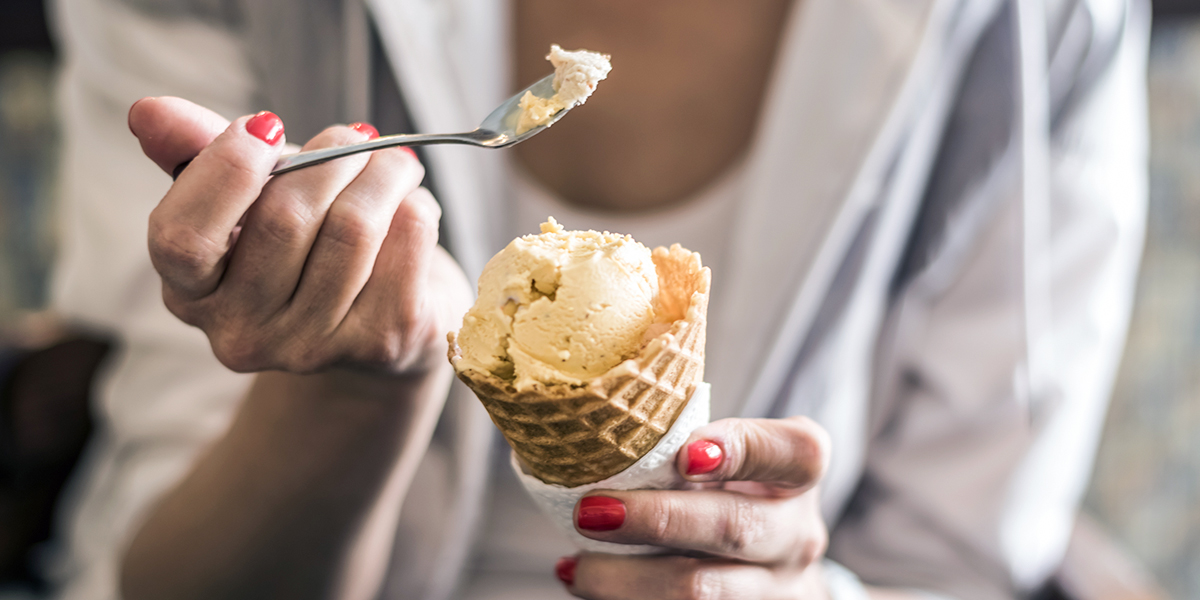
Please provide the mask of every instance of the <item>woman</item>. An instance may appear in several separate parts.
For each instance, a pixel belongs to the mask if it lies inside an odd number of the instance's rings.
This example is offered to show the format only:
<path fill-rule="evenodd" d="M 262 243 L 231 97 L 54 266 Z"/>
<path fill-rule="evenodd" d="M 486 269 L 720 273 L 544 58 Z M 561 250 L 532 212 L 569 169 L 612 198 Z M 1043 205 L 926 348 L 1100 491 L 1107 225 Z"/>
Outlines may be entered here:
<path fill-rule="evenodd" d="M 579 597 L 1017 597 L 1041 587 L 1060 559 L 1089 467 L 1127 320 L 1142 228 L 1145 144 L 1140 83 L 1146 34 L 1144 2 L 996 0 L 558 3 L 550 0 L 411 2 L 61 0 L 58 12 L 67 55 L 64 89 L 67 242 L 56 287 L 60 311 L 122 335 L 123 354 L 101 388 L 107 430 L 95 446 L 66 522 L 67 552 L 59 568 L 65 598 L 325 596 L 443 598 L 558 597 L 563 592 L 548 574 L 555 557 L 571 553 L 515 487 L 478 401 L 450 380 L 439 339 L 470 302 L 469 285 L 492 252 L 551 213 L 570 227 L 622 230 L 651 245 L 676 241 L 701 252 L 715 273 L 707 373 L 719 420 L 692 436 L 722 449 L 719 463 L 692 470 L 694 479 L 730 483 L 707 492 L 623 492 L 580 506 L 577 526 L 596 539 L 664 545 L 685 554 L 662 557 L 569 556 L 558 563 L 559 578 Z M 594 98 L 551 130 L 507 153 L 448 147 L 379 152 L 266 180 L 287 133 L 313 147 L 357 142 L 381 131 L 468 129 L 517 86 L 548 72 L 540 57 L 551 42 L 612 53 L 615 69 Z M 149 219 L 150 262 L 141 244 Z"/>

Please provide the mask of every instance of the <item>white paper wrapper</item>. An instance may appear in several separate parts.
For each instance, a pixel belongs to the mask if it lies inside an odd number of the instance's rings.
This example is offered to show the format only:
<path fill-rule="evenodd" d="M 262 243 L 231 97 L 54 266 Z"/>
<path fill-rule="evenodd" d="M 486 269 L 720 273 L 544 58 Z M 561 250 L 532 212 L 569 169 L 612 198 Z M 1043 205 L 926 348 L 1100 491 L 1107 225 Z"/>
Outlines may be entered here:
<path fill-rule="evenodd" d="M 511 457 L 511 464 L 523 486 L 543 512 L 548 515 L 576 546 L 587 551 L 615 554 L 650 554 L 660 551 L 658 547 L 646 545 L 625 545 L 593 540 L 580 535 L 575 529 L 573 519 L 574 508 L 579 499 L 592 490 L 672 489 L 681 487 L 686 481 L 675 468 L 675 456 L 694 429 L 708 423 L 710 418 L 710 384 L 700 383 L 696 387 L 687 405 L 667 433 L 651 451 L 625 470 L 609 478 L 593 483 L 570 488 L 555 484 L 548 484 L 525 472 L 514 452 Z"/>

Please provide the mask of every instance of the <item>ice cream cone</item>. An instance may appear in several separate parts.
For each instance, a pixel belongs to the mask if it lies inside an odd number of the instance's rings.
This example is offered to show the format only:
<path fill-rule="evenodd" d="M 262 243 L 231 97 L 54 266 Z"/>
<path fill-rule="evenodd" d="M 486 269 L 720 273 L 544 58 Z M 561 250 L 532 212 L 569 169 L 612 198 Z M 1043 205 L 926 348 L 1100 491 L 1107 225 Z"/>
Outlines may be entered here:
<path fill-rule="evenodd" d="M 581 386 L 536 384 L 532 389 L 519 391 L 509 382 L 487 371 L 456 369 L 458 375 L 480 398 L 493 420 L 529 471 L 543 481 L 570 487 L 600 481 L 626 469 L 655 446 L 683 410 L 696 384 L 703 380 L 706 317 L 711 281 L 710 270 L 702 266 L 699 255 L 674 244 L 670 249 L 656 248 L 652 256 L 659 278 L 658 321 L 647 334 L 649 340 L 638 354 Z M 450 361 L 457 365 L 462 356 L 454 332 L 448 335 Z"/>

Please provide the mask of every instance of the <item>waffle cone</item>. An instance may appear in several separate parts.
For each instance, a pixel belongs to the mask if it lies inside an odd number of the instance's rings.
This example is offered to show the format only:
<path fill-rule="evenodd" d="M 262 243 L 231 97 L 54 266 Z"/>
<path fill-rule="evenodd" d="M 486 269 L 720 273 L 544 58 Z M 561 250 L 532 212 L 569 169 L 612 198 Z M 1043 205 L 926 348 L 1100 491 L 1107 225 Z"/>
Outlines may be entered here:
<path fill-rule="evenodd" d="M 703 380 L 706 319 L 711 279 L 710 270 L 701 266 L 700 256 L 674 244 L 670 249 L 657 247 L 652 254 L 660 281 L 657 313 L 663 322 L 653 327 L 655 334 L 636 355 L 581 386 L 535 384 L 532 389 L 517 391 L 511 383 L 488 372 L 456 369 L 459 378 L 474 391 L 529 472 L 545 482 L 573 487 L 606 479 L 626 469 L 655 446 L 683 410 L 696 384 Z M 450 363 L 457 365 L 462 356 L 454 333 L 448 334 Z"/>

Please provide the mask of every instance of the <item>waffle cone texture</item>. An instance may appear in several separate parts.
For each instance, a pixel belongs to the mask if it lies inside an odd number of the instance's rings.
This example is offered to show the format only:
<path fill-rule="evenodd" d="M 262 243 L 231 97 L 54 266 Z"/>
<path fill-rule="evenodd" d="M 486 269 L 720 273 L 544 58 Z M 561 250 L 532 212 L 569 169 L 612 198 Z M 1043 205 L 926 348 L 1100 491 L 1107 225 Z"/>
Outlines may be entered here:
<path fill-rule="evenodd" d="M 518 392 L 511 383 L 489 372 L 457 369 L 461 354 L 455 333 L 448 334 L 450 363 L 454 364 L 459 378 L 473 390 L 529 472 L 545 482 L 573 487 L 602 480 L 623 471 L 652 449 L 667 432 L 683 410 L 696 384 L 703 380 L 706 320 L 711 281 L 710 269 L 701 266 L 700 256 L 677 245 L 656 248 L 652 255 L 659 278 L 657 314 L 670 320 L 656 325 L 658 331 L 638 353 L 582 386 L 536 384 L 532 389 Z"/>

